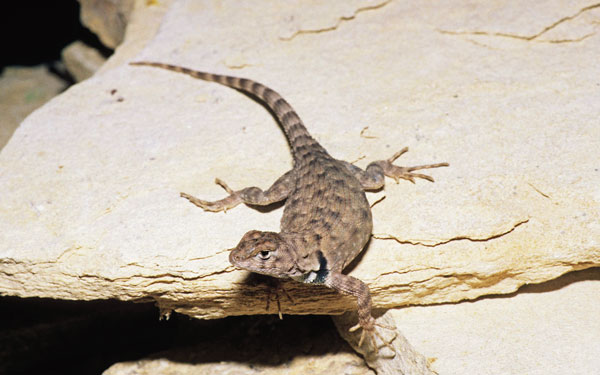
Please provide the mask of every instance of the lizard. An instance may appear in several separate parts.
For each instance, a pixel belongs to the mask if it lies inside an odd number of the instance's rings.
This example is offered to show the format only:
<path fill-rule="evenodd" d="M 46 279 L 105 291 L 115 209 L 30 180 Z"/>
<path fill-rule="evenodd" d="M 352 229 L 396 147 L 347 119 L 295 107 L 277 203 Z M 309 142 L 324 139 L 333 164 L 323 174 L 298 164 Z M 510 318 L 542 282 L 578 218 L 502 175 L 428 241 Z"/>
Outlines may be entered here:
<path fill-rule="evenodd" d="M 350 331 L 363 328 L 358 345 L 362 345 L 366 334 L 377 352 L 374 335 L 380 337 L 375 327 L 379 326 L 372 315 L 372 304 L 369 286 L 358 279 L 341 272 L 362 250 L 370 238 L 373 224 L 371 209 L 365 194 L 365 190 L 378 190 L 384 187 L 385 176 L 391 177 L 398 183 L 399 179 L 405 179 L 414 183 L 416 177 L 434 182 L 431 176 L 413 172 L 417 170 L 449 166 L 448 162 L 409 167 L 403 167 L 392 164 L 398 157 L 408 151 L 407 146 L 388 159 L 371 162 L 364 170 L 348 162 L 333 158 L 309 133 L 299 116 L 289 103 L 277 92 L 262 84 L 249 79 L 198 71 L 174 65 L 156 62 L 138 61 L 129 65 L 157 67 L 185 74 L 198 79 L 221 84 L 258 98 L 273 112 L 283 130 L 290 146 L 293 158 L 293 168 L 284 174 L 266 190 L 255 187 L 247 187 L 240 190 L 233 190 L 223 181 L 218 178 L 214 181 L 225 189 L 229 196 L 215 201 L 206 201 L 184 193 L 179 195 L 204 210 L 213 212 L 226 211 L 240 204 L 263 206 L 286 200 L 280 224 L 280 232 L 252 230 L 243 235 L 236 247 L 230 250 L 229 261 L 237 268 L 281 279 L 289 279 L 308 284 L 322 284 L 342 294 L 355 297 L 357 302 L 358 322 Z"/>

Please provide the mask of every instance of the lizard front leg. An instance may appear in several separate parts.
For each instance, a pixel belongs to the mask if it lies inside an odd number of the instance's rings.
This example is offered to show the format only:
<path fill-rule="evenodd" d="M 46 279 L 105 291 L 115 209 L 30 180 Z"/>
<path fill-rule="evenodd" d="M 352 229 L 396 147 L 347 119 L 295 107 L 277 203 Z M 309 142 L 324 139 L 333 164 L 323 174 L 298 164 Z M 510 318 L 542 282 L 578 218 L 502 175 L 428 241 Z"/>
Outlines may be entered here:
<path fill-rule="evenodd" d="M 380 326 L 384 328 L 390 327 L 384 327 L 376 323 L 371 313 L 372 306 L 369 287 L 360 280 L 353 277 L 332 271 L 328 275 L 325 281 L 325 285 L 338 291 L 343 294 L 350 295 L 357 298 L 358 314 L 358 324 L 349 330 L 352 332 L 362 327 L 363 331 L 357 346 L 361 346 L 366 335 L 369 339 L 376 353 L 378 352 L 378 348 L 376 344 L 374 336 L 380 337 L 384 344 L 394 350 L 390 343 L 385 341 L 376 331 L 376 326 Z"/>
<path fill-rule="evenodd" d="M 278 315 L 280 320 L 283 319 L 280 300 L 282 293 L 293 305 L 294 301 L 285 288 L 284 288 L 280 279 L 270 277 L 272 284 L 268 285 L 267 295 L 266 302 L 266 306 L 265 310 L 268 312 L 270 307 L 270 303 L 273 299 L 277 305 Z"/>
<path fill-rule="evenodd" d="M 293 189 L 295 178 L 292 169 L 278 179 L 268 190 L 264 191 L 257 187 L 249 187 L 236 191 L 232 190 L 225 182 L 217 178 L 215 182 L 225 189 L 230 196 L 216 201 L 205 201 L 182 192 L 180 196 L 187 199 L 192 203 L 206 211 L 210 211 L 214 212 L 225 211 L 234 207 L 241 203 L 264 206 L 286 199 Z"/>
<path fill-rule="evenodd" d="M 396 159 L 408 151 L 407 146 L 388 159 L 375 161 L 369 164 L 365 171 L 349 163 L 345 162 L 346 166 L 360 182 L 364 190 L 376 190 L 384 187 L 384 176 L 392 177 L 398 183 L 400 179 L 404 179 L 414 183 L 416 178 L 421 178 L 433 182 L 434 180 L 431 176 L 413 172 L 417 170 L 428 169 L 449 166 L 449 163 L 439 163 L 408 167 L 397 166 L 393 164 Z"/>

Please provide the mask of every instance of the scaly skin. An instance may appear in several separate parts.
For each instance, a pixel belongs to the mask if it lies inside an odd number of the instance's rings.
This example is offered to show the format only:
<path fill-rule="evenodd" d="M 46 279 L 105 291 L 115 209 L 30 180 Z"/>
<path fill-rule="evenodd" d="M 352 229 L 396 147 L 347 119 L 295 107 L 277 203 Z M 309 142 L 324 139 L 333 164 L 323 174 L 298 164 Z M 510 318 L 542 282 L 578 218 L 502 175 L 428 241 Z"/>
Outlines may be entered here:
<path fill-rule="evenodd" d="M 341 293 L 357 297 L 359 322 L 352 330 L 363 328 L 359 346 L 361 346 L 366 333 L 377 351 L 374 339 L 376 323 L 371 314 L 372 304 L 368 286 L 356 278 L 342 274 L 342 270 L 360 253 L 370 237 L 372 228 L 372 215 L 364 191 L 381 189 L 384 184 L 384 176 L 414 182 L 415 177 L 434 181 L 430 176 L 411 172 L 415 170 L 448 166 L 447 162 L 408 168 L 392 165 L 393 161 L 408 149 L 403 149 L 389 159 L 372 162 L 365 171 L 344 161 L 335 159 L 311 136 L 295 111 L 277 92 L 259 83 L 247 79 L 201 72 L 173 65 L 151 62 L 136 62 L 131 64 L 157 67 L 182 73 L 204 80 L 218 83 L 250 94 L 262 100 L 275 114 L 285 133 L 293 153 L 294 167 L 282 176 L 266 192 L 254 186 L 235 191 L 220 180 L 215 180 L 230 194 L 225 198 L 214 202 L 205 201 L 184 193 L 181 196 L 207 211 L 215 212 L 228 210 L 242 203 L 254 205 L 265 205 L 286 200 L 279 233 L 252 230 L 245 234 L 237 246 L 231 251 L 229 259 L 232 264 L 242 269 L 279 278 L 291 278 L 300 282 L 325 285 Z"/>

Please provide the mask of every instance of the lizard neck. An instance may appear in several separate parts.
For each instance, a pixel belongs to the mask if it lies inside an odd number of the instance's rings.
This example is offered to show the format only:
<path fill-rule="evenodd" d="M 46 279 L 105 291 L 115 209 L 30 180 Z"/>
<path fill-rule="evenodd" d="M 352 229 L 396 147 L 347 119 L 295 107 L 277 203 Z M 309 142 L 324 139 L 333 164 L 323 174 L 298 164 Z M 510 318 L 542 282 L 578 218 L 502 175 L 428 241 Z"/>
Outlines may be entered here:
<path fill-rule="evenodd" d="M 321 259 L 323 255 L 321 251 L 315 251 L 309 242 L 306 236 L 301 233 L 283 232 L 278 233 L 294 251 L 296 270 L 300 273 L 294 276 L 304 275 L 314 271 L 318 271 L 321 267 Z"/>
<path fill-rule="evenodd" d="M 325 284 L 330 272 L 327 261 L 322 252 L 319 249 L 316 253 L 319 264 L 318 270 L 312 270 L 299 276 L 292 277 L 294 280 L 305 283 L 314 284 Z"/>

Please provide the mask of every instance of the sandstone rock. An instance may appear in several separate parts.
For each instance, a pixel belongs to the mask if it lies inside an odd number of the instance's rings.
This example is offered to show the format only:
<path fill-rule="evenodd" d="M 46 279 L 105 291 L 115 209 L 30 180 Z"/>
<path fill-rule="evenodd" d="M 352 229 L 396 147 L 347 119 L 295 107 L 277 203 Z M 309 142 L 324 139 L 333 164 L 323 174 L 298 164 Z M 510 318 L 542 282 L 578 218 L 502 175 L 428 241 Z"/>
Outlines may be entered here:
<path fill-rule="evenodd" d="M 354 331 L 350 331 L 356 323 L 359 315 L 355 312 L 347 312 L 341 315 L 332 317 L 339 333 L 352 347 L 357 352 L 361 354 L 370 368 L 380 375 L 394 374 L 417 375 L 434 375 L 438 374 L 431 369 L 429 361 L 422 354 L 418 353 L 401 332 L 395 328 L 394 332 L 391 328 L 396 326 L 392 316 L 392 311 L 389 311 L 381 316 L 377 316 L 377 324 L 381 325 L 378 335 L 382 337 L 374 337 L 375 341 L 385 340 L 385 344 L 381 344 L 377 343 L 379 350 L 375 351 L 368 339 L 366 343 L 359 345 L 362 332 Z"/>
<path fill-rule="evenodd" d="M 134 5 L 134 0 L 79 0 L 81 8 L 80 14 L 82 23 L 96 34 L 104 45 L 113 49 L 117 47 L 123 40 L 127 24 Z"/>
<path fill-rule="evenodd" d="M 4 146 L 23 119 L 34 110 L 42 105 L 66 88 L 67 83 L 48 71 L 47 67 L 43 66 L 29 67 L 15 67 L 6 67 L 0 77 L 0 149 Z"/>
<path fill-rule="evenodd" d="M 75 79 L 78 82 L 82 81 L 92 76 L 104 63 L 106 59 L 95 49 L 88 46 L 84 43 L 80 41 L 75 41 L 63 49 L 62 53 L 62 59 L 68 71 Z"/>
<path fill-rule="evenodd" d="M 249 229 L 277 230 L 281 209 L 264 213 L 242 206 L 223 214 L 206 213 L 179 197 L 181 190 L 206 199 L 221 198 L 224 192 L 211 182 L 218 176 L 235 188 L 254 185 L 266 187 L 291 166 L 290 152 L 275 122 L 263 108 L 236 91 L 166 71 L 124 65 L 143 42 L 145 50 L 134 58 L 167 62 L 205 70 L 249 77 L 275 88 L 294 105 L 314 136 L 336 157 L 364 166 L 370 161 L 387 157 L 406 145 L 412 149 L 400 162 L 404 165 L 448 161 L 451 167 L 432 171 L 437 183 L 388 183 L 384 192 L 368 195 L 374 205 L 374 235 L 369 247 L 348 271 L 371 286 L 375 308 L 462 301 L 489 294 L 511 293 L 524 284 L 554 279 L 563 273 L 600 265 L 600 190 L 597 153 L 600 137 L 600 92 L 597 88 L 599 37 L 586 34 L 598 19 L 599 8 L 557 2 L 532 16 L 515 5 L 482 11 L 461 3 L 446 4 L 352 1 L 326 8 L 312 3 L 263 2 L 249 6 L 180 0 L 171 4 L 156 35 L 147 43 L 132 34 L 109 62 L 110 68 L 69 90 L 29 117 L 0 155 L 0 290 L 6 295 L 83 299 L 155 300 L 166 314 L 173 309 L 200 319 L 264 313 L 265 287 L 247 283 L 248 274 L 229 266 L 227 250 Z M 335 314 L 355 308 L 355 301 L 327 290 L 291 282 L 284 284 L 296 303 L 282 302 L 285 314 Z M 506 35 L 533 35 L 549 28 L 544 37 L 519 38 Z M 134 13 L 130 30 L 141 30 Z"/>
<path fill-rule="evenodd" d="M 595 374 L 600 365 L 600 330 L 598 294 L 600 296 L 600 267 L 567 274 L 557 279 L 538 285 L 529 285 L 521 288 L 516 295 L 485 297 L 476 301 L 423 307 L 419 306 L 396 310 L 392 312 L 400 328 L 414 346 L 431 360 L 433 369 L 440 374 L 479 374 L 483 375 L 512 374 L 549 375 L 576 374 Z"/>

